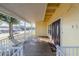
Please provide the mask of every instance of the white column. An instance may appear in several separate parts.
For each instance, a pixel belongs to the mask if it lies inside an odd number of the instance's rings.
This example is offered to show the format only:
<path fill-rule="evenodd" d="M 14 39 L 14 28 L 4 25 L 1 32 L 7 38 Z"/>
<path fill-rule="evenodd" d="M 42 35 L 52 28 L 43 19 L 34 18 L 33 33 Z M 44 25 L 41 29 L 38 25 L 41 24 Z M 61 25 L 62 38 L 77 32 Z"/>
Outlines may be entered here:
<path fill-rule="evenodd" d="M 30 24 L 31 26 L 31 37 L 32 35 L 32 23 Z"/>
<path fill-rule="evenodd" d="M 24 21 L 24 40 L 26 40 L 26 21 Z"/>

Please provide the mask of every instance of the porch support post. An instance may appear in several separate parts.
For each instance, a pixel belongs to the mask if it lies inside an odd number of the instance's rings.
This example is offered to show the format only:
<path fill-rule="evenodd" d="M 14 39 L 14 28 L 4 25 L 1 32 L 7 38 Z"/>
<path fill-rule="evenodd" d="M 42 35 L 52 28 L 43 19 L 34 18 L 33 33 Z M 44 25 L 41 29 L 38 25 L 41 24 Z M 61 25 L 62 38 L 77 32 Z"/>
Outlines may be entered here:
<path fill-rule="evenodd" d="M 30 23 L 30 36 L 32 36 L 32 23 Z"/>
<path fill-rule="evenodd" d="M 24 21 L 24 42 L 26 39 L 26 21 Z"/>

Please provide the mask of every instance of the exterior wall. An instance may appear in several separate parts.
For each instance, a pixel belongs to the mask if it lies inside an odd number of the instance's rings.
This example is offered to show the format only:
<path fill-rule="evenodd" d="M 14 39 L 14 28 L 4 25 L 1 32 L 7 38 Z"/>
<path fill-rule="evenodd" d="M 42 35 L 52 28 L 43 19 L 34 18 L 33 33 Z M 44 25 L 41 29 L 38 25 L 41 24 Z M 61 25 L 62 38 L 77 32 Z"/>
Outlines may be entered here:
<path fill-rule="evenodd" d="M 36 36 L 47 36 L 47 23 L 46 22 L 38 21 L 40 22 L 36 22 Z"/>
<path fill-rule="evenodd" d="M 62 45 L 65 46 L 79 46 L 79 4 L 72 4 L 72 6 L 65 16 L 63 16 L 62 20 L 63 18 L 62 23 L 62 33 L 63 31 L 62 36 Z"/>
<path fill-rule="evenodd" d="M 50 24 L 60 18 L 61 20 L 61 40 L 60 38 L 61 42 L 61 46 L 79 46 L 79 4 L 61 4 L 59 8 L 57 9 L 55 13 L 52 17 L 48 22 L 47 24 L 49 25 Z"/>
<path fill-rule="evenodd" d="M 48 19 L 47 25 L 49 25 L 55 21 L 59 19 L 64 20 L 62 19 L 63 17 L 67 12 L 70 8 L 71 6 L 71 4 L 60 4 L 59 8 L 58 8 L 50 19 L 49 21 Z M 60 45 L 62 42 L 62 36 L 61 34 Z M 62 21 L 61 23 L 61 33 L 62 31 Z M 51 38 L 50 39 L 50 42 L 51 40 L 53 44 L 54 43 Z M 48 36 L 50 37 L 52 36 Z"/>

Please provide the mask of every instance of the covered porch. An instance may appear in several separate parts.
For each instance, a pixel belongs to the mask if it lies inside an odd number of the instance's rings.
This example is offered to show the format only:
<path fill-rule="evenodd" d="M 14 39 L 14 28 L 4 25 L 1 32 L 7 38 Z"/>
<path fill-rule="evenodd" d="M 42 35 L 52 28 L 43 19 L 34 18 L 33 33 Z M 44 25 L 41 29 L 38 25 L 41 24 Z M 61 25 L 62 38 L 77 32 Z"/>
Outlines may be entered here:
<path fill-rule="evenodd" d="M 68 4 L 60 3 L 41 3 L 37 4 L 39 3 L 34 4 L 32 3 L 26 4 L 26 3 L 21 4 L 15 3 L 17 4 L 11 3 L 13 4 L 2 3 L 4 4 L 0 4 L 0 19 L 1 17 L 0 22 L 0 55 L 3 56 L 73 56 L 71 55 L 75 56 L 79 56 L 79 4 L 75 4 L 73 3 L 74 4 L 66 3 Z M 19 21 L 19 23 L 15 22 L 18 21 Z"/>
<path fill-rule="evenodd" d="M 14 31 L 13 33 L 14 39 L 9 39 L 9 34 L 7 30 L 6 31 L 2 29 L 5 27 L 2 27 L 6 24 L 5 23 L 4 21 L 3 23 L 0 27 L 1 27 L 0 42 L 0 47 L 1 45 L 0 51 L 0 55 L 3 56 L 54 56 L 56 55 L 56 51 L 51 49 L 50 42 L 50 40 L 48 36 L 43 34 L 44 35 L 38 35 L 37 34 L 37 27 L 36 23 L 40 21 L 43 21 L 45 17 L 47 5 L 49 4 L 0 4 L 0 11 L 1 9 L 0 13 L 5 14 L 3 15 L 8 15 L 13 17 L 20 21 L 20 24 L 16 25 L 13 25 L 13 29 Z M 8 29 L 9 29 L 8 26 L 9 25 L 7 25 L 5 29 L 7 28 Z M 38 34 L 39 34 L 39 31 L 41 31 L 39 28 Z M 19 28 L 22 28 L 20 31 Z M 53 4 L 52 5 L 53 7 Z M 19 30 L 16 30 L 17 29 Z"/>

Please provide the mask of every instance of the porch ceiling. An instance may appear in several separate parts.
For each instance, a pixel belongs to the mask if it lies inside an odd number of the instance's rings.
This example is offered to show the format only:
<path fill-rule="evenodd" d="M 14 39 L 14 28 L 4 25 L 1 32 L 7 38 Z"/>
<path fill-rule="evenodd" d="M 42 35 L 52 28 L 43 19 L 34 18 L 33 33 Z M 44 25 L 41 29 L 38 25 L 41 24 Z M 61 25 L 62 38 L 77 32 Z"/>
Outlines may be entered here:
<path fill-rule="evenodd" d="M 18 16 L 19 17 L 29 21 L 39 21 L 44 20 L 45 12 L 47 5 L 48 4 L 43 3 L 39 3 L 37 4 L 33 3 L 35 4 L 31 3 L 30 4 L 28 3 L 22 3 L 24 4 L 20 3 L 15 3 L 17 4 L 13 3 L 9 3 L 11 4 L 5 3 L 4 4 L 0 4 L 0 6 L 6 9 L 10 12 Z"/>
<path fill-rule="evenodd" d="M 45 21 L 49 20 L 54 14 L 56 10 L 59 6 L 61 4 L 57 3 L 48 3 L 47 6 L 45 15 L 44 20 Z"/>

